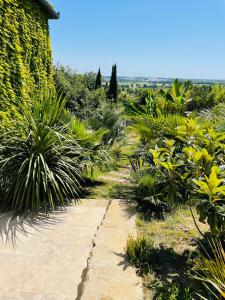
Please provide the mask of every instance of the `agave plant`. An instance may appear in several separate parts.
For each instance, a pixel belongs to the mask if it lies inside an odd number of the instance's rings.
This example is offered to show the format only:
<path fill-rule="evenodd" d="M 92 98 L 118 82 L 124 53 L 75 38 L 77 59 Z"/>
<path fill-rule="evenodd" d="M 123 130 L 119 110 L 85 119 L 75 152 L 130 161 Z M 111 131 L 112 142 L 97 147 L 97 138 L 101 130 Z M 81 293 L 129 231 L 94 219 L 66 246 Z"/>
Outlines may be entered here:
<path fill-rule="evenodd" d="M 63 126 L 63 116 L 65 104 L 65 100 L 53 93 L 49 93 L 41 96 L 37 96 L 29 103 L 22 102 L 19 106 L 20 121 L 17 125 L 6 132 L 3 136 L 0 151 L 1 158 L 0 165 L 0 174 L 2 179 L 1 186 L 3 195 L 1 206 L 6 209 L 14 209 L 16 214 L 31 211 L 35 214 L 42 208 L 47 212 L 52 209 L 57 205 L 63 205 L 73 198 L 77 197 L 80 185 L 80 178 L 81 172 L 80 165 L 85 156 L 84 152 L 80 145 L 72 137 L 67 134 L 65 126 Z"/>

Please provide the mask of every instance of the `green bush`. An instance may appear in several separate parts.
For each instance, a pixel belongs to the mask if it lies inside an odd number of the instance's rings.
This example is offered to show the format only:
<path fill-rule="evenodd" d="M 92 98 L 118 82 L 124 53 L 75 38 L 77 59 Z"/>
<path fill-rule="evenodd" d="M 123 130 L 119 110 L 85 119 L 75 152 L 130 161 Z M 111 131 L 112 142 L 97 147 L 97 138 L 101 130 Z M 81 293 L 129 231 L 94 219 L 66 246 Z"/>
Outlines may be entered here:
<path fill-rule="evenodd" d="M 223 184 L 223 179 L 219 178 L 221 171 L 217 166 L 213 166 L 209 177 L 205 176 L 205 180 L 193 180 L 196 185 L 196 192 L 199 196 L 201 200 L 197 207 L 197 211 L 200 217 L 200 221 L 204 223 L 206 219 L 210 227 L 211 231 L 214 235 L 220 235 L 220 233 L 225 231 L 225 187 Z"/>
<path fill-rule="evenodd" d="M 96 74 L 91 72 L 83 75 L 76 73 L 69 69 L 62 66 L 58 66 L 54 68 L 54 81 L 56 86 L 56 90 L 60 92 L 68 100 L 66 105 L 70 112 L 78 119 L 86 123 L 85 127 L 89 131 L 104 132 L 101 139 L 104 145 L 109 148 L 113 146 L 116 143 L 121 141 L 124 137 L 124 129 L 126 126 L 126 122 L 123 115 L 123 106 L 106 100 L 106 91 L 104 87 L 95 89 Z"/>
<path fill-rule="evenodd" d="M 93 116 L 94 113 L 101 103 L 106 102 L 106 93 L 103 87 L 95 90 L 95 86 L 96 74 L 92 73 L 92 72 L 82 75 L 62 66 L 58 66 L 54 68 L 54 81 L 57 91 L 67 98 L 67 102 L 66 106 L 72 113 L 80 119 L 85 120 Z"/>
<path fill-rule="evenodd" d="M 156 117 L 163 115 L 172 114 L 177 114 L 184 115 L 187 109 L 189 104 L 192 100 L 188 92 L 190 86 L 184 83 L 179 83 L 177 78 L 173 83 L 170 89 L 161 89 L 160 91 L 156 90 L 148 89 L 142 89 L 137 91 L 138 101 L 132 102 L 128 102 L 126 98 L 123 102 L 124 104 L 128 115 L 147 115 L 151 116 Z"/>
<path fill-rule="evenodd" d="M 194 110 L 198 110 L 207 109 L 213 107 L 216 103 L 215 99 L 213 99 L 212 94 L 212 86 L 205 85 L 195 86 L 195 85 L 188 91 L 189 95 L 189 96 L 192 100 L 188 105 L 187 109 L 190 111 Z"/>
<path fill-rule="evenodd" d="M 134 118 L 134 130 L 140 135 L 140 142 L 134 154 L 130 159 L 133 175 L 132 181 L 134 185 L 132 198 L 138 203 L 139 208 L 143 214 L 150 217 L 155 216 L 163 219 L 163 212 L 181 204 L 188 204 L 194 201 L 197 207 L 201 223 L 207 221 L 211 228 L 212 233 L 218 235 L 222 234 L 225 230 L 225 224 L 224 211 L 225 207 L 224 196 L 224 147 L 225 135 L 215 127 L 215 129 L 208 127 L 204 124 L 200 124 L 196 119 L 182 117 L 178 115 L 169 115 L 156 117 L 148 116 L 144 114 Z M 217 169 L 217 174 L 211 171 Z"/>

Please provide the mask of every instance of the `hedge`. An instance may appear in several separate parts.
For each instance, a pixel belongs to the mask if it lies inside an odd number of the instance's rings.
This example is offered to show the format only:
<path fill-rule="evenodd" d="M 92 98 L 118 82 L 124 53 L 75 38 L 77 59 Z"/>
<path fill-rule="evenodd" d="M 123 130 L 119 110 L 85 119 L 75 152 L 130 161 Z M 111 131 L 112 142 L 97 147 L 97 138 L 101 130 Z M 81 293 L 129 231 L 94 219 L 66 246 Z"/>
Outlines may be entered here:
<path fill-rule="evenodd" d="M 38 4 L 35 0 L 0 0 L 0 105 L 2 106 L 9 101 L 12 102 L 20 97 L 27 98 L 38 88 L 43 88 L 52 85 L 52 65 L 51 46 L 50 42 L 48 20 L 43 9 Z"/>

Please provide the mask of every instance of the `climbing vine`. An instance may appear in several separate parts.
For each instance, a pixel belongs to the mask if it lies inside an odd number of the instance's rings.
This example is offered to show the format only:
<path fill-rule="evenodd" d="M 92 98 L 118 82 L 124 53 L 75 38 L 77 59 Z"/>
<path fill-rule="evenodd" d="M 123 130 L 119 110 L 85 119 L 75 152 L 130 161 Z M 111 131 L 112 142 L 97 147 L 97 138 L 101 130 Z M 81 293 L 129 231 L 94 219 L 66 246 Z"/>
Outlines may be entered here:
<path fill-rule="evenodd" d="M 49 33 L 48 20 L 43 10 L 35 0 L 0 0 L 0 103 L 1 107 L 11 103 L 20 98 L 29 99 L 29 95 L 38 89 L 52 85 L 52 64 L 51 49 Z"/>

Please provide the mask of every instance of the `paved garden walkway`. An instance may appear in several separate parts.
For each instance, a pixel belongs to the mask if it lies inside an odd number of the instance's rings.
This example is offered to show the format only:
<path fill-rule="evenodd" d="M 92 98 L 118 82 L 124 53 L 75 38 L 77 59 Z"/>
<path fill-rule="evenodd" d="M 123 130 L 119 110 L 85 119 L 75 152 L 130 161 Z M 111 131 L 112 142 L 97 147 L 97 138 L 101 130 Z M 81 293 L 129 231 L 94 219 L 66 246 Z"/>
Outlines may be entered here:
<path fill-rule="evenodd" d="M 96 200 L 86 199 L 75 205 L 62 210 L 58 210 L 47 218 L 41 214 L 35 221 L 28 217 L 26 219 L 19 217 L 15 219 L 8 213 L 0 215 L 0 300 L 6 300 L 115 300 L 143 300 L 141 279 L 137 277 L 134 269 L 128 265 L 124 258 L 124 250 L 128 234 L 135 234 L 135 217 L 124 202 L 120 200 L 94 199 Z"/>

